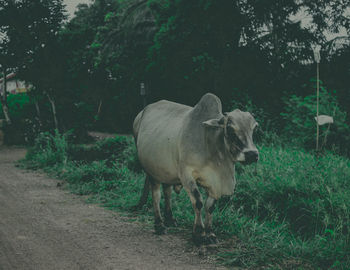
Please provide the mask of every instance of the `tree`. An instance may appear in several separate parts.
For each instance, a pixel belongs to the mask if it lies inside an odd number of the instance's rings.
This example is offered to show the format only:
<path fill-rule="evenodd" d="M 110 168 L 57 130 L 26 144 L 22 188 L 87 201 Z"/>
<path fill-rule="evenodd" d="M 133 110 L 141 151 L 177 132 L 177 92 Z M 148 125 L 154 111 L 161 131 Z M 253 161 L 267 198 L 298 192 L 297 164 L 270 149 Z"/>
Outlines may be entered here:
<path fill-rule="evenodd" d="M 192 104 L 205 92 L 212 91 L 218 95 L 224 100 L 230 100 L 235 92 L 243 92 L 248 94 L 259 107 L 263 107 L 272 114 L 277 115 L 283 110 L 281 99 L 285 92 L 291 93 L 298 90 L 302 84 L 308 81 L 310 76 L 310 68 L 304 63 L 310 63 L 312 56 L 311 45 L 317 43 L 323 44 L 325 37 L 324 31 L 330 27 L 326 21 L 330 21 L 334 30 L 341 24 L 346 25 L 345 20 L 341 21 L 336 19 L 334 11 L 343 12 L 346 7 L 341 0 L 337 1 L 324 1 L 319 6 L 319 1 L 296 1 L 292 0 L 274 1 L 241 0 L 231 1 L 214 1 L 210 0 L 196 1 L 176 1 L 154 0 L 149 2 L 156 15 L 159 30 L 155 37 L 155 43 L 151 49 L 149 66 L 152 71 L 151 85 L 158 90 L 155 98 L 164 97 Z M 300 21 L 296 21 L 295 16 L 302 13 L 309 14 L 314 18 L 307 29 L 303 27 Z"/>
<path fill-rule="evenodd" d="M 152 45 L 154 35 L 157 29 L 154 16 L 152 11 L 145 0 L 133 0 L 121 2 L 112 12 L 107 13 L 103 27 L 100 27 L 96 38 L 96 42 L 102 45 L 94 62 L 102 67 L 108 72 L 110 81 L 115 89 L 113 93 L 118 114 L 124 130 L 130 130 L 133 119 L 142 106 L 139 97 L 140 82 L 146 82 L 148 75 L 146 69 L 148 64 L 147 55 L 149 47 Z"/>
<path fill-rule="evenodd" d="M 296 1 L 292 0 L 274 1 L 239 0 L 233 1 L 219 1 L 205 0 L 199 1 L 141 0 L 119 1 L 104 1 L 96 0 L 91 6 L 81 6 L 76 17 L 65 27 L 66 34 L 77 47 L 72 53 L 70 68 L 78 82 L 84 86 L 81 92 L 85 100 L 93 100 L 95 110 L 102 118 L 111 115 L 106 123 L 117 122 L 119 126 L 130 122 L 142 104 L 135 98 L 138 94 L 139 83 L 144 80 L 149 88 L 149 101 L 165 98 L 193 105 L 203 93 L 210 91 L 216 93 L 227 103 L 223 105 L 228 108 L 233 97 L 240 98 L 240 93 L 248 94 L 255 104 L 266 109 L 269 115 L 279 115 L 283 108 L 282 98 L 286 92 L 300 94 L 301 85 L 307 82 L 312 75 L 310 67 L 304 63 L 310 63 L 312 56 L 311 45 L 317 42 L 325 42 L 324 31 L 327 27 L 326 19 L 333 25 L 346 25 L 344 20 L 338 20 L 329 9 L 344 10 L 344 5 L 336 7 L 331 0 L 316 6 L 318 1 Z M 306 29 L 294 18 L 301 13 L 309 14 L 315 18 Z M 114 119 L 118 114 L 118 122 Z"/>
<path fill-rule="evenodd" d="M 94 112 L 90 113 L 89 117 L 98 123 L 103 110 L 110 101 L 113 87 L 111 85 L 110 74 L 106 67 L 99 60 L 101 48 L 100 40 L 98 40 L 99 30 L 105 24 L 105 15 L 115 9 L 117 2 L 109 0 L 103 1 L 99 0 L 90 5 L 79 5 L 74 18 L 68 23 L 65 26 L 61 33 L 61 39 L 65 47 L 70 49 L 68 53 L 68 70 L 71 76 L 68 80 L 71 88 L 79 93 L 79 103 L 82 108 L 88 108 L 89 111 L 93 110 Z"/>
<path fill-rule="evenodd" d="M 38 95 L 46 96 L 51 105 L 55 128 L 58 129 L 58 119 L 56 107 L 56 100 L 57 96 L 64 87 L 65 67 L 64 55 L 64 50 L 60 44 L 58 34 L 66 17 L 63 2 L 63 0 L 35 0 L 37 1 L 21 0 L 19 9 L 25 19 L 22 23 L 23 27 L 17 29 L 12 33 L 11 38 L 17 41 L 15 45 L 16 51 L 22 53 L 21 62 L 18 66 L 18 73 L 20 77 L 34 85 L 36 91 L 33 91 L 32 96 L 37 99 Z M 26 37 L 27 42 L 21 48 L 22 39 L 15 39 L 16 36 Z"/>
<path fill-rule="evenodd" d="M 109 128 L 115 125 L 124 130 L 130 129 L 130 124 L 135 113 L 139 108 L 139 104 L 136 98 L 139 84 L 145 77 L 145 71 L 147 64 L 147 51 L 152 42 L 154 34 L 154 20 L 146 1 L 135 0 L 131 1 L 113 1 L 109 0 L 103 1 L 98 0 L 90 5 L 80 5 L 75 17 L 66 25 L 61 34 L 66 47 L 72 48 L 69 58 L 69 70 L 72 76 L 71 85 L 79 91 L 81 100 L 85 106 L 94 107 L 95 124 L 104 129 L 107 123 Z"/>
<path fill-rule="evenodd" d="M 28 82 L 32 83 L 39 92 L 46 95 L 51 103 L 55 127 L 58 128 L 58 124 L 54 99 L 55 90 L 59 89 L 61 85 L 59 75 L 62 71 L 58 72 L 60 56 L 57 51 L 59 47 L 58 42 L 57 35 L 66 17 L 64 11 L 63 0 L 19 0 L 15 1 L 0 1 L 0 10 L 1 14 L 0 29 L 4 37 L 1 42 L 2 52 L 1 60 L 4 71 L 10 70 L 16 71 L 21 78 Z"/>
<path fill-rule="evenodd" d="M 18 20 L 7 20 L 0 18 L 1 29 L 6 35 L 1 44 L 7 63 L 14 63 L 13 67 L 21 77 L 35 86 L 30 96 L 36 100 L 49 100 L 55 126 L 70 128 L 72 122 L 84 122 L 70 116 L 84 115 L 89 122 L 102 127 L 123 127 L 123 131 L 130 130 L 132 119 L 142 106 L 138 94 L 140 82 L 145 82 L 148 87 L 148 102 L 164 98 L 192 105 L 196 103 L 201 95 L 208 91 L 216 93 L 224 102 L 224 107 L 228 109 L 233 98 L 240 99 L 247 96 L 252 99 L 253 104 L 266 109 L 267 115 L 278 116 L 283 108 L 282 96 L 291 94 L 304 95 L 302 85 L 307 83 L 312 74 L 311 66 L 312 56 L 311 45 L 317 43 L 326 44 L 324 30 L 334 31 L 349 24 L 345 16 L 335 17 L 335 11 L 342 15 L 346 7 L 342 0 L 327 0 L 321 3 L 315 0 L 307 1 L 284 0 L 278 1 L 238 0 L 233 1 L 193 0 L 130 0 L 126 1 L 106 0 L 95 0 L 89 5 L 80 5 L 75 17 L 65 24 L 62 0 L 8 1 L 0 0 L 2 4 L 0 12 L 16 12 Z M 296 18 L 301 12 L 314 18 L 306 29 Z"/>
<path fill-rule="evenodd" d="M 321 70 L 321 77 L 323 81 L 327 82 L 327 86 L 333 89 L 336 89 L 339 102 L 346 111 L 349 116 L 350 114 L 350 93 L 349 89 L 350 81 L 350 37 L 348 36 L 346 37 L 337 37 L 328 42 L 326 47 L 324 47 L 322 55 Z"/>
<path fill-rule="evenodd" d="M 12 48 L 11 40 L 9 38 L 8 33 L 13 29 L 14 23 L 11 16 L 16 15 L 16 2 L 12 1 L 5 1 L 1 0 L 0 3 L 0 64 L 1 72 L 3 83 L 2 92 L 0 95 L 0 99 L 3 111 L 7 124 L 11 124 L 11 120 L 9 115 L 9 111 L 7 101 L 7 77 L 16 64 L 14 51 L 10 49 Z"/>

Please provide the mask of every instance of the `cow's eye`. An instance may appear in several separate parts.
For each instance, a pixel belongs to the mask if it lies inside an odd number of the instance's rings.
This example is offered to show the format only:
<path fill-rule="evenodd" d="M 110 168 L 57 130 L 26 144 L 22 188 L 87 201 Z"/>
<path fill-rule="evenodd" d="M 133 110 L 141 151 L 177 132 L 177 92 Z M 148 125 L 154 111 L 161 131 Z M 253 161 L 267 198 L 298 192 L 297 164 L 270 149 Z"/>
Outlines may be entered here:
<path fill-rule="evenodd" d="M 240 148 L 242 149 L 244 146 L 242 142 L 237 135 L 234 129 L 235 128 L 229 127 L 228 127 L 227 131 L 229 140 L 235 145 Z"/>
<path fill-rule="evenodd" d="M 229 138 L 234 138 L 232 137 L 236 136 L 234 129 L 230 126 L 227 128 L 227 134 Z"/>

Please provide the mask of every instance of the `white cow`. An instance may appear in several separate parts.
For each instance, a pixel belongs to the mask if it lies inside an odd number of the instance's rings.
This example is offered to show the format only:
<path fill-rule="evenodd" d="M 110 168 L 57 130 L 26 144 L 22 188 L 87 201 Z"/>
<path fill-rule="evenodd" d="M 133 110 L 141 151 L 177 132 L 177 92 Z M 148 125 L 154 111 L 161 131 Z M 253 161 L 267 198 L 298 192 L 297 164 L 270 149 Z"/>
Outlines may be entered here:
<path fill-rule="evenodd" d="M 133 127 L 139 160 L 147 175 L 147 181 L 151 184 L 155 221 L 155 233 L 163 233 L 165 229 L 160 212 L 160 185 L 163 184 L 163 190 L 165 198 L 165 225 L 170 225 L 174 223 L 171 207 L 171 185 L 182 185 L 190 197 L 195 213 L 193 236 L 195 243 L 210 242 L 216 242 L 216 237 L 212 230 L 212 215 L 215 201 L 224 195 L 232 195 L 236 184 L 235 175 L 235 162 L 241 162 L 247 164 L 258 161 L 259 157 L 258 151 L 253 142 L 252 135 L 257 123 L 250 113 L 237 110 L 222 115 L 222 107 L 220 99 L 214 95 L 209 93 L 203 96 L 195 107 L 188 106 L 164 100 L 149 105 L 136 116 Z M 203 201 L 197 185 L 201 186 L 208 192 L 208 197 L 205 203 L 205 227 L 202 220 L 201 213 Z"/>

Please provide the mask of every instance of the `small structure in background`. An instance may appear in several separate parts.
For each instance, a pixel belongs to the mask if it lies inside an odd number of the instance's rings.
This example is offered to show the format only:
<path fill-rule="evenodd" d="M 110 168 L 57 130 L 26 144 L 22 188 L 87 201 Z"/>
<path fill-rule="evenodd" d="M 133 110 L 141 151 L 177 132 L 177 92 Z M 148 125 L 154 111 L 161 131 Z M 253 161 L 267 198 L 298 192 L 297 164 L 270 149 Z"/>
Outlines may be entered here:
<path fill-rule="evenodd" d="M 143 100 L 143 107 L 146 107 L 147 103 L 146 98 L 146 87 L 144 82 L 141 82 L 140 85 L 140 94 Z"/>
<path fill-rule="evenodd" d="M 13 94 L 23 93 L 28 92 L 28 88 L 29 88 L 24 81 L 18 80 L 15 73 L 11 73 L 6 76 L 7 86 L 7 92 Z M 0 78 L 0 93 L 2 96 L 4 89 L 4 82 L 3 84 L 4 79 L 2 78 Z"/>
<path fill-rule="evenodd" d="M 333 124 L 334 120 L 333 121 L 333 117 L 326 115 L 320 115 L 317 117 L 315 117 L 315 119 L 318 125 L 321 126 L 327 124 Z"/>

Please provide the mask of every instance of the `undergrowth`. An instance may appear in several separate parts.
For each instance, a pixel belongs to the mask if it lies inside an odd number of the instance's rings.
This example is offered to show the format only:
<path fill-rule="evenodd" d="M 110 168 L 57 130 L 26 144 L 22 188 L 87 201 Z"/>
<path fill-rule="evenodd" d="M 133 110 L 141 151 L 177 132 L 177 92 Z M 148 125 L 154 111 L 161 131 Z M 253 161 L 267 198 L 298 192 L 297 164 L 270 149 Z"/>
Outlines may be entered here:
<path fill-rule="evenodd" d="M 350 160 L 328 152 L 318 156 L 301 149 L 295 149 L 277 145 L 263 145 L 259 147 L 261 157 L 257 166 L 237 166 L 237 186 L 234 196 L 220 199 L 214 214 L 214 227 L 221 240 L 231 244 L 226 251 L 222 249 L 218 255 L 224 264 L 231 266 L 254 269 L 350 269 L 350 231 Z M 23 163 L 27 168 L 44 170 L 52 175 L 66 180 L 68 188 L 76 194 L 91 195 L 91 199 L 109 208 L 126 212 L 137 203 L 143 186 L 144 176 L 137 160 L 135 147 L 132 138 L 121 136 L 101 141 L 93 145 L 71 145 L 68 136 L 57 133 L 53 135 L 47 133 L 39 135 L 33 148 L 29 150 Z M 173 209 L 180 228 L 191 228 L 193 221 L 193 211 L 187 196 L 183 190 L 179 195 L 173 195 Z M 141 219 L 151 222 L 152 211 L 150 199 L 147 206 L 138 214 Z"/>

